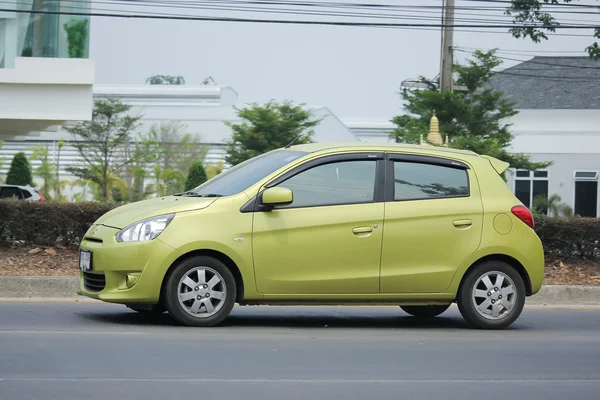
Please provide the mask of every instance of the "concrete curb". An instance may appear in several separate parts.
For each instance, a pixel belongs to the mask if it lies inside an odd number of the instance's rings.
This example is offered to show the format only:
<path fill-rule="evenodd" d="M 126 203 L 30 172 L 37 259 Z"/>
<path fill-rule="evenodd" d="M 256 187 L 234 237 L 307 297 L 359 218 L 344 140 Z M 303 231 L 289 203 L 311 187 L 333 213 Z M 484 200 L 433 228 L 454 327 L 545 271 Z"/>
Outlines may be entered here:
<path fill-rule="evenodd" d="M 35 276 L 0 276 L 0 299 L 24 299 L 39 298 L 68 299 L 83 298 L 76 293 L 80 286 L 79 277 L 57 277 Z"/>
<path fill-rule="evenodd" d="M 79 288 L 79 277 L 11 276 L 0 276 L 0 299 L 7 300 L 25 299 L 69 300 L 79 299 L 84 301 L 85 297 L 78 296 L 76 292 Z M 600 286 L 551 285 L 546 285 L 534 296 L 527 298 L 526 305 L 530 306 L 600 306 Z"/>

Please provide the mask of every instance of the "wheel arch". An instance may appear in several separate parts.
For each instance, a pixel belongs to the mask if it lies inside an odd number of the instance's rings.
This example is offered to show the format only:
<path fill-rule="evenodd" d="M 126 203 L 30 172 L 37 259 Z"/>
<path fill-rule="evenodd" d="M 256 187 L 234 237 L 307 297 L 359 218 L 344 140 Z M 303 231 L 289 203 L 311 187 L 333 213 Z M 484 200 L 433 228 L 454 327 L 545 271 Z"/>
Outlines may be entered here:
<path fill-rule="evenodd" d="M 196 249 L 188 252 L 178 257 L 169 267 L 167 271 L 164 275 L 161 283 L 160 294 L 160 302 L 163 302 L 166 283 L 174 269 L 183 261 L 196 256 L 205 256 L 214 258 L 224 263 L 234 276 L 236 287 L 236 302 L 242 301 L 244 297 L 244 283 L 242 275 L 236 263 L 228 256 L 220 251 L 208 249 Z"/>
<path fill-rule="evenodd" d="M 513 257 L 503 254 L 490 254 L 480 258 L 474 262 L 466 269 L 461 278 L 460 284 L 458 290 L 459 294 L 466 277 L 472 269 L 483 263 L 490 261 L 499 261 L 503 262 L 507 264 L 516 270 L 522 278 L 524 282 L 527 296 L 532 296 L 532 285 L 530 277 L 522 263 Z"/>

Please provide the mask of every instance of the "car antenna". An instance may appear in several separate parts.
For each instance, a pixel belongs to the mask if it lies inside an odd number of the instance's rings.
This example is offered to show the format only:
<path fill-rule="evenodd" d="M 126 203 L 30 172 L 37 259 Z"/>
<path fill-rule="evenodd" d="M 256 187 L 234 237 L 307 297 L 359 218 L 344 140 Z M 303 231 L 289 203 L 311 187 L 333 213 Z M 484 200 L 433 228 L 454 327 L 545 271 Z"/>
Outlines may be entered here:
<path fill-rule="evenodd" d="M 293 139 L 289 144 L 285 146 L 286 149 L 290 147 L 291 147 L 291 145 L 297 141 L 302 135 L 302 133 L 300 134 Z"/>

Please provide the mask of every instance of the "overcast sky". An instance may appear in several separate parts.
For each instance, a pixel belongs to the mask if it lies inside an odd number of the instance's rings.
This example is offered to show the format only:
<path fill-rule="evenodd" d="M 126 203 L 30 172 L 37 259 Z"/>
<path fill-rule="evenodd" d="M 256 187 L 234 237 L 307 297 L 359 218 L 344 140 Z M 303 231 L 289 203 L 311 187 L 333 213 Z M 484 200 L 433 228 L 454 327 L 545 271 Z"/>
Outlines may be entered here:
<path fill-rule="evenodd" d="M 399 85 L 402 80 L 424 75 L 433 79 L 439 71 L 440 43 L 440 29 L 426 30 L 354 27 L 259 24 L 223 22 L 153 20 L 140 20 L 94 17 L 91 24 L 90 56 L 96 61 L 96 82 L 100 84 L 143 84 L 148 76 L 157 74 L 182 75 L 189 84 L 199 84 L 209 75 L 219 84 L 232 86 L 240 95 L 240 103 L 263 102 L 272 98 L 328 107 L 342 119 L 389 119 L 400 112 Z M 503 30 L 495 30 L 496 33 L 456 32 L 454 45 L 468 49 L 497 47 L 506 51 L 529 50 L 533 53 L 499 54 L 505 58 L 528 59 L 534 54 L 554 55 L 546 51 L 557 51 L 559 55 L 585 55 L 580 51 L 592 42 L 591 30 L 565 31 L 559 32 L 590 36 L 584 37 L 552 36 L 549 41 L 539 44 L 526 40 L 513 38 Z M 145 6 L 131 10 L 184 15 L 221 16 L 252 18 L 321 19 L 325 17 L 216 11 Z M 433 9 L 421 12 L 401 10 L 391 12 L 397 16 L 428 17 L 432 20 L 368 19 L 375 22 L 439 23 L 439 10 Z M 382 0 L 374 1 L 360 0 L 361 3 L 408 5 L 441 5 L 441 0 Z M 501 17 L 501 11 L 459 10 L 459 18 L 493 19 Z M 94 11 L 124 9 L 98 0 L 94 5 Z M 566 24 L 572 19 L 599 20 L 596 16 L 571 15 L 562 18 Z M 482 3 L 459 0 L 456 5 L 481 7 Z M 467 53 L 456 53 L 460 61 Z M 515 65 L 514 61 L 507 60 L 505 66 Z M 356 19 L 342 18 L 336 20 L 359 21 Z M 496 2 L 493 7 L 504 6 Z"/>

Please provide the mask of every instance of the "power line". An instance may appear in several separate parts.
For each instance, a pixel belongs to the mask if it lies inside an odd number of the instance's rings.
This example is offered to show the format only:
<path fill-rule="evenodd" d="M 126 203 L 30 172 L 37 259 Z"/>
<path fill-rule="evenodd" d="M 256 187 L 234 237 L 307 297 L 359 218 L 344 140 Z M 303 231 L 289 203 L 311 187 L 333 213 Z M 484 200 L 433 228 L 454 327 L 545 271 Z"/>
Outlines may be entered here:
<path fill-rule="evenodd" d="M 56 11 L 44 10 L 19 10 L 0 8 L 1 12 L 10 12 L 32 14 L 55 15 L 85 16 L 138 19 L 179 20 L 196 21 L 219 22 L 259 23 L 270 24 L 311 25 L 349 26 L 376 27 L 388 28 L 389 27 L 417 27 L 443 28 L 447 27 L 460 28 L 516 28 L 521 26 L 513 24 L 509 25 L 493 24 L 495 25 L 475 24 L 454 24 L 450 25 L 444 24 L 423 23 L 419 24 L 415 23 L 384 23 L 362 22 L 334 21 L 286 20 L 221 17 L 191 16 L 160 15 L 142 14 L 133 14 L 90 12 Z M 555 28 L 568 29 L 587 29 L 600 27 L 600 22 L 598 26 L 594 25 L 564 25 Z M 524 25 L 520 27 L 542 27 L 537 25 Z"/>
<path fill-rule="evenodd" d="M 328 3 L 308 3 L 264 1 L 229 1 L 225 0 L 213 1 L 208 0 L 202 1 L 161 1 L 139 0 L 114 0 L 110 1 L 94 1 L 94 4 L 102 3 L 105 4 L 125 4 L 143 7 L 160 7 L 175 8 L 204 9 L 243 11 L 247 10 L 253 12 L 272 11 L 276 12 L 289 13 L 290 8 L 286 6 L 285 10 L 252 6 L 248 6 L 241 8 L 240 4 L 247 4 L 276 5 L 280 6 L 292 4 L 293 5 L 302 5 L 302 7 L 311 7 L 322 6 Z M 503 14 L 505 13 L 495 15 L 485 14 L 460 13 L 471 18 L 468 20 L 480 20 L 483 22 L 497 22 L 501 19 L 512 21 L 511 17 Z M 423 13 L 436 14 L 436 19 L 440 12 L 430 9 L 422 9 L 426 7 L 429 8 L 435 7 L 441 10 L 441 6 L 412 6 L 400 5 L 395 8 L 403 7 L 403 12 L 424 14 Z M 332 3 L 333 5 L 327 5 L 322 8 L 333 9 L 342 9 L 363 8 L 351 6 L 337 6 L 344 3 Z M 588 22 L 594 24 L 600 21 L 595 21 L 576 19 L 563 19 L 563 21 L 582 22 Z M 489 7 L 470 7 L 471 10 L 482 10 L 489 11 Z M 490 17 L 495 20 L 490 20 L 472 17 Z M 318 12 L 313 10 L 302 10 L 301 13 L 314 12 Z M 368 14 L 360 13 L 355 16 L 369 16 L 373 14 Z M 568 13 L 591 14 L 587 12 L 570 12 Z M 388 5 L 376 5 L 374 6 L 388 7 Z M 506 8 L 494 9 L 506 11 Z M 227 3 L 234 6 L 226 7 Z M 386 10 L 379 11 L 386 11 L 386 15 L 390 15 Z M 382 14 L 374 14 L 380 17 Z M 333 11 L 327 11 L 328 14 Z"/>
<path fill-rule="evenodd" d="M 567 7 L 580 8 L 588 8 L 599 9 L 600 7 L 593 5 L 581 4 L 567 3 L 561 4 L 547 3 L 545 2 L 541 5 L 544 7 L 562 7 L 569 8 Z M 491 3 L 506 4 L 510 5 L 514 4 L 513 1 L 507 0 L 462 0 L 468 2 L 487 3 Z"/>
<path fill-rule="evenodd" d="M 146 2 L 135 2 L 141 4 L 137 4 L 133 7 L 162 7 L 172 9 L 212 10 L 221 11 L 244 12 L 272 13 L 283 14 L 321 16 L 330 16 L 356 18 L 369 18 L 380 19 L 403 20 L 440 20 L 438 15 L 433 16 L 427 15 L 423 16 L 399 14 L 380 14 L 332 11 L 319 11 L 291 9 L 286 8 L 285 10 L 275 8 L 249 7 L 241 7 L 237 6 L 229 7 L 195 5 L 184 4 L 179 6 L 175 6 L 163 4 L 157 4 Z M 497 20 L 481 18 L 456 18 L 456 20 L 464 22 L 497 22 Z M 94 0 L 94 4 L 101 4 L 112 5 L 123 4 L 119 1 L 102 1 Z M 88 7 L 60 6 L 73 9 L 88 9 Z M 119 10 L 99 8 L 98 11 L 113 11 L 118 12 L 124 10 Z M 163 15 L 178 15 L 176 14 L 168 14 L 164 13 Z M 158 13 L 152 13 L 144 12 L 148 14 L 160 14 Z M 406 12 L 419 12 L 417 11 L 403 11 Z"/>
<path fill-rule="evenodd" d="M 521 49 L 489 48 L 480 48 L 464 46 L 460 46 L 461 49 L 474 50 L 492 50 L 494 49 L 498 51 L 496 52 L 509 54 L 516 53 L 524 53 L 528 54 L 541 53 L 576 53 L 578 54 L 585 53 L 584 51 L 572 50 L 525 50 Z"/>
<path fill-rule="evenodd" d="M 228 11 L 269 12 L 285 14 L 320 15 L 335 16 L 364 17 L 391 19 L 399 18 L 397 14 L 391 14 L 386 11 L 386 14 L 371 14 L 351 12 L 329 11 L 321 11 L 298 9 L 291 9 L 287 6 L 285 9 L 250 6 L 240 6 L 236 4 L 249 4 L 256 2 L 246 1 L 220 1 L 217 3 L 210 1 L 196 1 L 194 2 L 168 1 L 128 0 L 127 3 L 131 3 L 135 7 L 153 7 L 191 9 L 204 9 Z M 455 20 L 460 21 L 475 22 L 488 22 L 501 23 L 504 18 L 507 22 L 512 21 L 512 17 L 502 14 L 493 15 L 487 14 L 456 13 L 470 18 L 457 17 Z M 404 16 L 403 19 L 438 19 L 439 11 L 424 10 L 418 9 L 403 9 L 402 13 L 417 13 L 421 14 L 426 13 L 435 15 L 435 17 L 422 15 L 418 18 L 408 18 L 412 16 Z M 123 0 L 99 1 L 94 0 L 94 4 L 109 4 L 113 5 L 117 4 L 121 5 L 125 3 Z M 563 19 L 561 21 L 597 24 L 600 21 L 596 21 L 576 19 Z M 346 10 L 351 7 L 326 7 L 336 9 L 338 8 Z M 235 5 L 227 7 L 222 4 L 235 4 Z M 487 8 L 479 8 L 476 10 L 487 10 Z M 576 12 L 582 14 L 590 14 L 586 12 Z M 489 17 L 493 19 L 481 18 L 478 17 Z M 217 7 L 213 4 L 219 4 Z"/>

